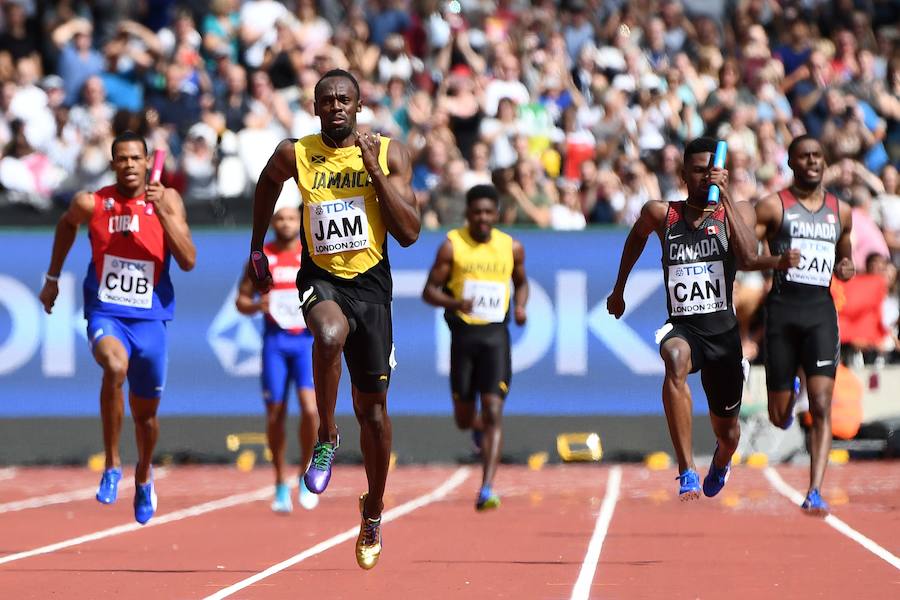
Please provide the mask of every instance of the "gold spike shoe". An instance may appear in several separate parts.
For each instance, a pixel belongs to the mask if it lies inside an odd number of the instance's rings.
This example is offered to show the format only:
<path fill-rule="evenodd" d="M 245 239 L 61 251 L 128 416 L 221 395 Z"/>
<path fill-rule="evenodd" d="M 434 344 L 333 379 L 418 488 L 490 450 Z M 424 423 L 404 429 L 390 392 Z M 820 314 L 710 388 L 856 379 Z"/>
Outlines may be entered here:
<path fill-rule="evenodd" d="M 374 568 L 378 561 L 382 550 L 381 518 L 373 519 L 366 518 L 364 514 L 364 506 L 367 495 L 367 493 L 360 496 L 359 501 L 361 520 L 360 532 L 356 542 L 356 559 L 359 566 L 363 569 L 368 570 Z"/>

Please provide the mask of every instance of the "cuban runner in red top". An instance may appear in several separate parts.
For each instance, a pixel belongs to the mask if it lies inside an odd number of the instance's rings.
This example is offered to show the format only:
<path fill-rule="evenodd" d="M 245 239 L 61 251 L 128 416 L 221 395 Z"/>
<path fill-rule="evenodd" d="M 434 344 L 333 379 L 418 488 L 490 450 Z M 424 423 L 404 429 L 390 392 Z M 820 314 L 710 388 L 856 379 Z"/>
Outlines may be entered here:
<path fill-rule="evenodd" d="M 94 192 L 82 192 L 76 195 L 57 225 L 51 258 L 40 299 L 47 313 L 51 312 L 58 293 L 57 281 L 81 224 L 87 222 L 93 255 L 84 283 L 84 309 L 93 356 L 103 371 L 100 399 L 106 466 L 96 497 L 103 505 L 115 502 L 122 473 L 119 452 L 119 441 L 124 411 L 124 381 L 128 379 L 130 407 L 135 424 L 138 458 L 135 473 L 134 515 L 138 523 L 145 524 L 156 512 L 157 500 L 151 474 L 151 460 L 158 436 L 157 410 L 165 381 L 167 356 L 166 322 L 173 317 L 174 295 L 169 273 L 170 258 L 174 258 L 183 271 L 191 270 L 195 264 L 196 252 L 186 220 L 183 201 L 177 191 L 165 187 L 157 181 L 147 182 L 149 163 L 146 142 L 138 135 L 127 130 L 113 141 L 111 166 L 115 173 L 116 184 Z"/>
<path fill-rule="evenodd" d="M 302 507 L 312 510 L 318 503 L 318 497 L 306 487 L 303 476 L 311 459 L 319 424 L 312 371 L 312 334 L 306 327 L 296 283 L 302 257 L 302 245 L 299 237 L 300 225 L 300 211 L 293 207 L 281 207 L 270 221 L 276 237 L 262 249 L 271 268 L 273 282 L 272 290 L 258 295 L 249 274 L 245 273 L 240 285 L 236 305 L 238 311 L 245 315 L 264 314 L 261 381 L 267 416 L 266 430 L 275 476 L 275 495 L 271 508 L 278 513 L 292 512 L 290 489 L 284 479 L 285 431 L 288 392 L 293 381 L 298 397 L 301 414 L 299 433 L 300 461 L 298 500 Z"/>

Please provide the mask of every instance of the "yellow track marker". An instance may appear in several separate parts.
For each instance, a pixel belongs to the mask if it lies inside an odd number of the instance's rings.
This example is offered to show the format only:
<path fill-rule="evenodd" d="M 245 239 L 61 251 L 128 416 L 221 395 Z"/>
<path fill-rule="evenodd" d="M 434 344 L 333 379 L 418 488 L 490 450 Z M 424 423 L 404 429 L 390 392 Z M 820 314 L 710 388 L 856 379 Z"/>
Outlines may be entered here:
<path fill-rule="evenodd" d="M 749 467 L 759 469 L 765 468 L 768 464 L 768 456 L 764 453 L 758 452 L 750 454 L 747 458 L 746 463 Z"/>
<path fill-rule="evenodd" d="M 741 503 L 741 499 L 739 495 L 735 494 L 727 494 L 721 498 L 721 504 L 729 508 L 734 508 L 738 507 Z"/>
<path fill-rule="evenodd" d="M 252 470 L 256 461 L 256 453 L 252 450 L 244 450 L 239 453 L 235 462 L 235 465 L 238 470 L 242 472 L 248 472 Z"/>
<path fill-rule="evenodd" d="M 828 502 L 835 506 L 848 504 L 850 500 L 849 495 L 843 488 L 835 488 L 826 492 L 826 495 Z"/>
<path fill-rule="evenodd" d="M 742 456 L 739 452 L 735 452 L 732 456 L 731 461 L 731 465 L 738 465 L 740 464 L 742 460 Z"/>
<path fill-rule="evenodd" d="M 653 471 L 665 470 L 671 467 L 672 463 L 672 459 L 666 452 L 658 451 L 645 456 L 644 461 L 645 467 Z"/>
<path fill-rule="evenodd" d="M 103 472 L 105 469 L 105 454 L 101 452 L 92 455 L 88 458 L 87 465 L 90 470 L 94 472 Z"/>
<path fill-rule="evenodd" d="M 575 461 L 600 461 L 602 457 L 602 448 L 599 434 L 592 432 L 588 433 L 562 433 L 557 436 L 556 444 L 558 453 L 561 459 L 566 462 Z"/>
<path fill-rule="evenodd" d="M 397 455 L 393 452 L 391 452 L 389 460 L 389 472 L 393 470 L 395 468 L 397 460 Z"/>
<path fill-rule="evenodd" d="M 544 465 L 546 464 L 549 458 L 549 454 L 546 452 L 538 452 L 530 455 L 527 462 L 529 469 L 534 471 L 541 470 Z"/>
<path fill-rule="evenodd" d="M 829 453 L 829 463 L 839 465 L 847 464 L 849 461 L 849 454 L 848 450 L 844 449 L 832 449 Z"/>

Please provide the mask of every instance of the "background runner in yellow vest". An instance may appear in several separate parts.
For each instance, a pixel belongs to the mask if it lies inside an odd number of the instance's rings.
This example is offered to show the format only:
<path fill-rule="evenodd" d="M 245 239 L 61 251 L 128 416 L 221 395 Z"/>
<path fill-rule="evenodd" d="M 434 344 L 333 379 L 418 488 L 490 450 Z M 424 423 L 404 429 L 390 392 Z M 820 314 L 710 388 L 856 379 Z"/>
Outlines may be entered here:
<path fill-rule="evenodd" d="M 493 483 L 502 447 L 502 408 L 510 387 L 512 374 L 510 340 L 508 326 L 510 302 L 510 279 L 514 284 L 513 311 L 516 324 L 523 325 L 526 320 L 526 305 L 529 291 L 524 262 L 524 249 L 520 243 L 494 227 L 499 218 L 498 193 L 492 185 L 477 185 L 466 193 L 466 226 L 451 231 L 439 249 L 423 292 L 423 299 L 430 304 L 445 308 L 445 317 L 451 332 L 451 355 L 450 378 L 456 424 L 462 430 L 472 429 L 476 440 L 480 441 L 483 466 L 483 480 L 476 502 L 476 510 L 495 508 L 500 504 L 499 496 L 493 491 Z M 476 394 L 481 398 L 480 418 L 476 410 Z"/>
<path fill-rule="evenodd" d="M 656 233 L 662 245 L 663 274 L 666 283 L 669 319 L 656 334 L 665 368 L 662 396 L 665 412 L 679 467 L 679 495 L 682 500 L 699 499 L 701 487 L 692 452 L 692 400 L 687 378 L 689 373 L 700 371 L 717 445 L 702 487 L 706 496 L 715 496 L 724 486 L 729 475 L 731 458 L 738 445 L 741 430 L 738 421 L 745 375 L 739 331 L 731 299 L 736 267 L 756 261 L 758 244 L 753 233 L 755 215 L 749 203 L 734 201 L 728 192 L 728 170 L 711 166 L 717 140 L 700 137 L 685 146 L 682 176 L 689 192 L 686 201 L 671 202 L 651 201 L 643 206 L 641 215 L 626 239 L 615 287 L 607 302 L 608 311 L 618 319 L 625 313 L 625 284 L 650 235 Z M 721 202 L 707 204 L 710 185 L 719 186 Z"/>
<path fill-rule="evenodd" d="M 387 391 L 394 362 L 391 317 L 391 281 L 387 237 L 388 232 L 405 248 L 415 242 L 420 232 L 420 218 L 411 187 L 411 165 L 408 151 L 400 142 L 357 130 L 356 117 L 361 108 L 358 81 L 347 71 L 335 70 L 325 73 L 315 87 L 315 111 L 320 120 L 321 133 L 280 143 L 260 176 L 255 192 L 250 267 L 257 289 L 263 293 L 272 287 L 272 277 L 263 250 L 264 237 L 278 196 L 285 181 L 291 179 L 298 185 L 303 203 L 301 226 L 303 256 L 297 280 L 305 321 L 313 336 L 313 370 L 320 425 L 311 463 L 304 477 L 310 491 L 321 494 L 328 484 L 339 439 L 334 414 L 341 369 L 341 355 L 345 356 L 352 384 L 354 411 L 361 428 L 361 446 L 368 482 L 368 492 L 360 497 L 361 526 L 355 549 L 358 565 L 366 570 L 375 566 L 381 553 L 381 513 L 391 451 L 392 429 L 386 409 Z"/>
<path fill-rule="evenodd" d="M 811 465 L 808 493 L 801 507 L 808 514 L 822 516 L 830 511 L 820 492 L 832 442 L 831 404 L 839 355 L 838 319 L 830 290 L 832 275 L 846 281 L 854 275 L 851 242 L 852 216 L 851 207 L 824 190 L 823 177 L 826 165 L 822 145 L 814 137 L 803 135 L 794 139 L 788 149 L 788 160 L 794 176 L 792 186 L 765 198 L 756 205 L 756 234 L 766 244 L 771 255 L 759 257 L 756 268 L 767 269 L 777 262 L 789 263 L 790 268 L 774 271 L 772 285 L 766 301 L 765 346 L 769 417 L 774 425 L 787 429 L 794 420 L 794 405 L 799 387 L 794 385 L 799 368 L 804 371 L 812 421 L 810 449 Z"/>

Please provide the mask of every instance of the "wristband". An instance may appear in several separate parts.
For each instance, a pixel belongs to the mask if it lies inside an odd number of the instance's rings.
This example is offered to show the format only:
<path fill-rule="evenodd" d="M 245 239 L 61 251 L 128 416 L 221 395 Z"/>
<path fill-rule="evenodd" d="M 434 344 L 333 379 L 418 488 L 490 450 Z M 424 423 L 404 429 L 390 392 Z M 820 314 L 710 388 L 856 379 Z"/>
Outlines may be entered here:
<path fill-rule="evenodd" d="M 45 273 L 44 277 L 46 281 L 54 282 L 58 282 L 60 278 L 60 276 L 55 276 L 48 274 L 50 273 Z"/>

